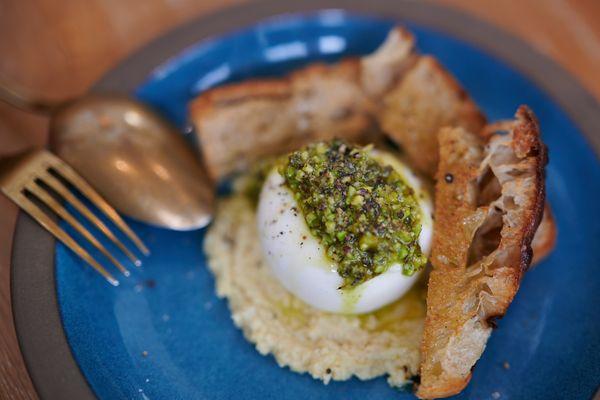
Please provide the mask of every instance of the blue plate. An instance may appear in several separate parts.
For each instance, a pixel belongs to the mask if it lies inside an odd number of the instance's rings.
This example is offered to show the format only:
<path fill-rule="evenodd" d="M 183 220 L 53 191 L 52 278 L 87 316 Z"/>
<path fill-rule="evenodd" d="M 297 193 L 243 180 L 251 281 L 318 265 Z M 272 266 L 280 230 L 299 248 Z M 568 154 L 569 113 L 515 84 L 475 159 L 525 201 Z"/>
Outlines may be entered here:
<path fill-rule="evenodd" d="M 257 398 L 314 399 L 414 398 L 412 394 L 391 389 L 383 378 L 363 382 L 356 379 L 324 385 L 319 381 L 278 367 L 273 357 L 262 357 L 231 322 L 226 302 L 217 298 L 203 251 L 204 230 L 183 233 L 159 229 L 131 221 L 132 226 L 153 251 L 142 267 L 116 289 L 110 287 L 61 244 L 55 246 L 56 283 L 61 317 L 72 353 L 95 394 L 101 399 L 253 399 Z M 502 399 L 589 399 L 600 382 L 600 184 L 600 164 L 575 124 L 550 96 L 510 66 L 478 48 L 443 33 L 408 22 L 409 28 L 416 34 L 420 51 L 433 54 L 455 75 L 491 120 L 511 117 L 519 104 L 528 104 L 538 116 L 551 159 L 547 169 L 548 198 L 554 209 L 559 231 L 558 243 L 552 255 L 524 278 L 520 292 L 493 335 L 467 389 L 456 398 L 483 400 L 499 393 Z M 236 32 L 200 42 L 155 68 L 135 93 L 182 128 L 187 124 L 186 104 L 199 93 L 214 86 L 251 77 L 281 75 L 315 60 L 335 61 L 343 56 L 369 53 L 381 43 L 394 21 L 333 11 L 276 17 Z"/>

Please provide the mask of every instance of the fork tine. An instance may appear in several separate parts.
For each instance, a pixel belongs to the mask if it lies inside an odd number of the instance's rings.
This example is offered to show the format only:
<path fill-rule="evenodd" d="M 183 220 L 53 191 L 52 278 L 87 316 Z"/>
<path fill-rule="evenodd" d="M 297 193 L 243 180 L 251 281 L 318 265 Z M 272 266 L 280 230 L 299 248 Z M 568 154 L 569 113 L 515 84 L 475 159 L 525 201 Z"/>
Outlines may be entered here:
<path fill-rule="evenodd" d="M 76 254 L 84 260 L 110 283 L 114 286 L 118 286 L 119 282 L 108 272 L 85 250 L 63 230 L 54 221 L 29 199 L 21 193 L 11 196 L 15 202 L 41 225 Z"/>
<path fill-rule="evenodd" d="M 57 158 L 51 166 L 55 170 L 72 184 L 96 206 L 106 214 L 115 225 L 129 237 L 143 254 L 147 255 L 150 253 L 148 249 L 141 240 L 129 227 L 125 222 L 118 214 L 96 191 L 68 165 Z"/>
<path fill-rule="evenodd" d="M 46 171 L 40 175 L 40 179 L 58 193 L 62 198 L 73 206 L 102 232 L 137 266 L 142 265 L 141 260 L 134 255 L 114 234 L 111 230 L 74 195 L 61 181 L 51 174 Z"/>
<path fill-rule="evenodd" d="M 25 186 L 25 189 L 35 196 L 46 205 L 61 218 L 71 225 L 105 256 L 126 276 L 129 276 L 129 271 L 111 255 L 105 247 L 78 221 L 53 197 L 43 188 L 36 183 L 30 183 Z"/>

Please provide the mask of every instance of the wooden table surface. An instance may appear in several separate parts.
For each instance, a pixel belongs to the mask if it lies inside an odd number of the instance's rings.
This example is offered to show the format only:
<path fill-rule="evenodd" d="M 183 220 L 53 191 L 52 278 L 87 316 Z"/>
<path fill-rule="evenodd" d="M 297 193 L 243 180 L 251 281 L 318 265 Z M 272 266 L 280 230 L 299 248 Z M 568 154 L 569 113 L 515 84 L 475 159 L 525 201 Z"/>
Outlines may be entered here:
<path fill-rule="evenodd" d="M 20 1 L 0 0 L 0 83 L 8 83 L 35 98 L 48 99 L 61 99 L 82 93 L 107 70 L 129 53 L 166 31 L 183 22 L 244 0 L 132 0 L 125 2 L 118 0 L 88 0 L 84 2 L 76 0 L 30 0 Z M 600 0 L 438 0 L 438 2 L 461 9 L 506 30 L 523 39 L 570 71 L 600 100 Z M 10 302 L 10 251 L 17 208 L 0 194 L 0 399 L 37 399 L 19 351 L 13 326 Z M 40 116 L 32 115 L 0 103 L 0 156 L 34 145 L 43 145 L 46 141 L 47 118 Z"/>

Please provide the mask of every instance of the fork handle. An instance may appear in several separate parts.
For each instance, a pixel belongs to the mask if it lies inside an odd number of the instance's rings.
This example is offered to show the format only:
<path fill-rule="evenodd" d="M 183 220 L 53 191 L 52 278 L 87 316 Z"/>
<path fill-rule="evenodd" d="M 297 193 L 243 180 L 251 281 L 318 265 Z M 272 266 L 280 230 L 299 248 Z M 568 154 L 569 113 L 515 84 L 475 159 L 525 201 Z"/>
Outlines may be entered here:
<path fill-rule="evenodd" d="M 46 114 L 51 114 L 59 105 L 36 100 L 33 100 L 24 94 L 14 90 L 3 82 L 0 82 L 0 101 L 4 102 L 14 107 L 28 112 Z"/>

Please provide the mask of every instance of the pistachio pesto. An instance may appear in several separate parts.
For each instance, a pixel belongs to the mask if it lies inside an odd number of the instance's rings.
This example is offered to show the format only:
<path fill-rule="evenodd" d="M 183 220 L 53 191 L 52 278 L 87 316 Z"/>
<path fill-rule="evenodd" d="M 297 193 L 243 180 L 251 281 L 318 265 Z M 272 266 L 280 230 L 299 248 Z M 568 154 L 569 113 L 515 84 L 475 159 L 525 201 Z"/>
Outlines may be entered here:
<path fill-rule="evenodd" d="M 426 259 L 418 243 L 421 226 L 421 213 L 414 191 L 392 167 L 380 165 L 370 154 L 370 149 L 350 145 L 342 141 L 335 140 L 327 143 L 315 143 L 292 153 L 279 168 L 287 186 L 293 194 L 313 235 L 324 245 L 328 257 L 338 265 L 337 271 L 344 281 L 342 288 L 354 287 L 384 272 L 394 264 L 402 265 L 404 274 L 410 276 L 425 266 Z"/>

